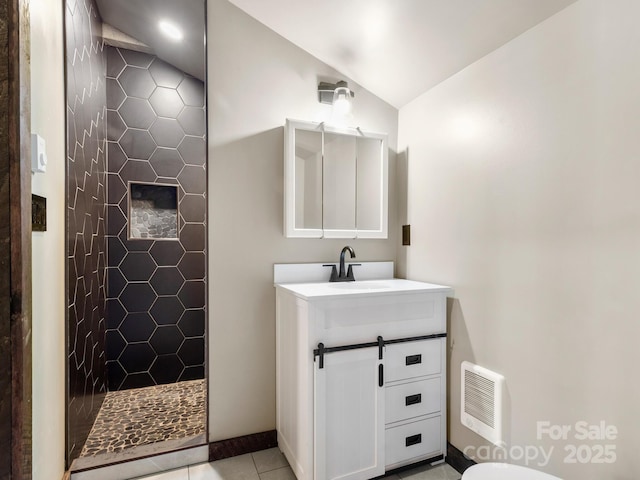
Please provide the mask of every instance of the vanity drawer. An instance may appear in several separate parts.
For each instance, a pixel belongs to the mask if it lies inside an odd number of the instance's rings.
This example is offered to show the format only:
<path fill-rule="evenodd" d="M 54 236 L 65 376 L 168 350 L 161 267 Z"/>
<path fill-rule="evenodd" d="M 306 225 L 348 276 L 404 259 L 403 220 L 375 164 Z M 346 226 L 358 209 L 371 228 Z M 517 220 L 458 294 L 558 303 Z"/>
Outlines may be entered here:
<path fill-rule="evenodd" d="M 437 338 L 435 339 L 423 340 L 412 342 L 401 343 L 388 345 L 385 352 L 386 378 L 386 383 L 390 382 L 423 376 L 432 375 L 441 373 L 442 367 L 442 351 L 445 338 Z"/>
<path fill-rule="evenodd" d="M 436 377 L 430 379 L 405 383 L 385 388 L 385 423 L 388 424 L 441 411 L 441 377 Z"/>
<path fill-rule="evenodd" d="M 411 460 L 421 457 L 425 458 L 442 454 L 441 435 L 441 424 L 442 420 L 441 416 L 436 416 L 431 418 L 387 429 L 385 433 L 385 459 L 386 467 L 392 467 L 394 468 L 400 464 L 407 464 Z"/>

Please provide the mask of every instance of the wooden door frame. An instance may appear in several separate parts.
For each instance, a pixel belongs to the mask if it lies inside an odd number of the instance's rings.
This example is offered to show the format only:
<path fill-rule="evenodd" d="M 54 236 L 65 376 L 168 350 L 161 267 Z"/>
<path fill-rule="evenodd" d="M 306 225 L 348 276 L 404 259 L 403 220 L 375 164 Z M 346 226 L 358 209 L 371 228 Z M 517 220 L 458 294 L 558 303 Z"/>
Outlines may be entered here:
<path fill-rule="evenodd" d="M 0 463 L 0 480 L 24 480 L 32 478 L 32 395 L 31 326 L 31 205 L 30 102 L 30 17 L 29 0 L 0 0 L 0 230 L 0 415 L 0 449 L 5 452 Z M 10 414 L 10 423 L 5 417 Z"/>

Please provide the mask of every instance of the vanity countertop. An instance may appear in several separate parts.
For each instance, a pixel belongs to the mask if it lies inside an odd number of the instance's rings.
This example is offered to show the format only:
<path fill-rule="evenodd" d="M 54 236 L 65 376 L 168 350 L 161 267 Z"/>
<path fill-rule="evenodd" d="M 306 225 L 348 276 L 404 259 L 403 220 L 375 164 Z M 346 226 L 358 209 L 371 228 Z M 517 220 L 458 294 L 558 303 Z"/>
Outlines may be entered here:
<path fill-rule="evenodd" d="M 348 295 L 361 297 L 368 296 L 378 296 L 382 294 L 394 294 L 424 292 L 452 292 L 450 287 L 439 285 L 403 279 L 391 278 L 393 279 L 382 279 L 347 282 L 290 283 L 285 283 L 275 284 L 276 288 L 284 289 L 289 291 L 299 297 L 307 300 L 336 297 L 343 297 Z"/>

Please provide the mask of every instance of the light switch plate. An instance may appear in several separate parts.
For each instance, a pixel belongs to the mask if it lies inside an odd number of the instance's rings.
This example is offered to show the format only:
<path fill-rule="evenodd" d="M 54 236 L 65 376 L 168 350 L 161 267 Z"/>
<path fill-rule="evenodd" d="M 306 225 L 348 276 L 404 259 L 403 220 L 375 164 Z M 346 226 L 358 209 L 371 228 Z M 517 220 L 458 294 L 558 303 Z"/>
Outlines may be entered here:
<path fill-rule="evenodd" d="M 31 138 L 32 158 L 32 172 L 39 172 L 43 173 L 46 172 L 47 159 L 46 150 L 46 143 L 44 139 L 40 135 L 34 133 Z"/>

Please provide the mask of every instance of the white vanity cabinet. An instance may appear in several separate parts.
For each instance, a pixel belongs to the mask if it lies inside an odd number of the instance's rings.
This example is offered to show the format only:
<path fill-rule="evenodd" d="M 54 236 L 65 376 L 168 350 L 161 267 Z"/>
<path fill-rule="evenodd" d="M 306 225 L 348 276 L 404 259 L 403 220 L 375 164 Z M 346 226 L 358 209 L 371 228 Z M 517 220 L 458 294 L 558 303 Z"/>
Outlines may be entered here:
<path fill-rule="evenodd" d="M 332 284 L 276 284 L 277 412 L 278 444 L 288 460 L 298 480 L 364 480 L 380 476 L 395 468 L 428 459 L 440 460 L 446 453 L 446 297 L 451 291 L 448 287 L 396 279 Z"/>

